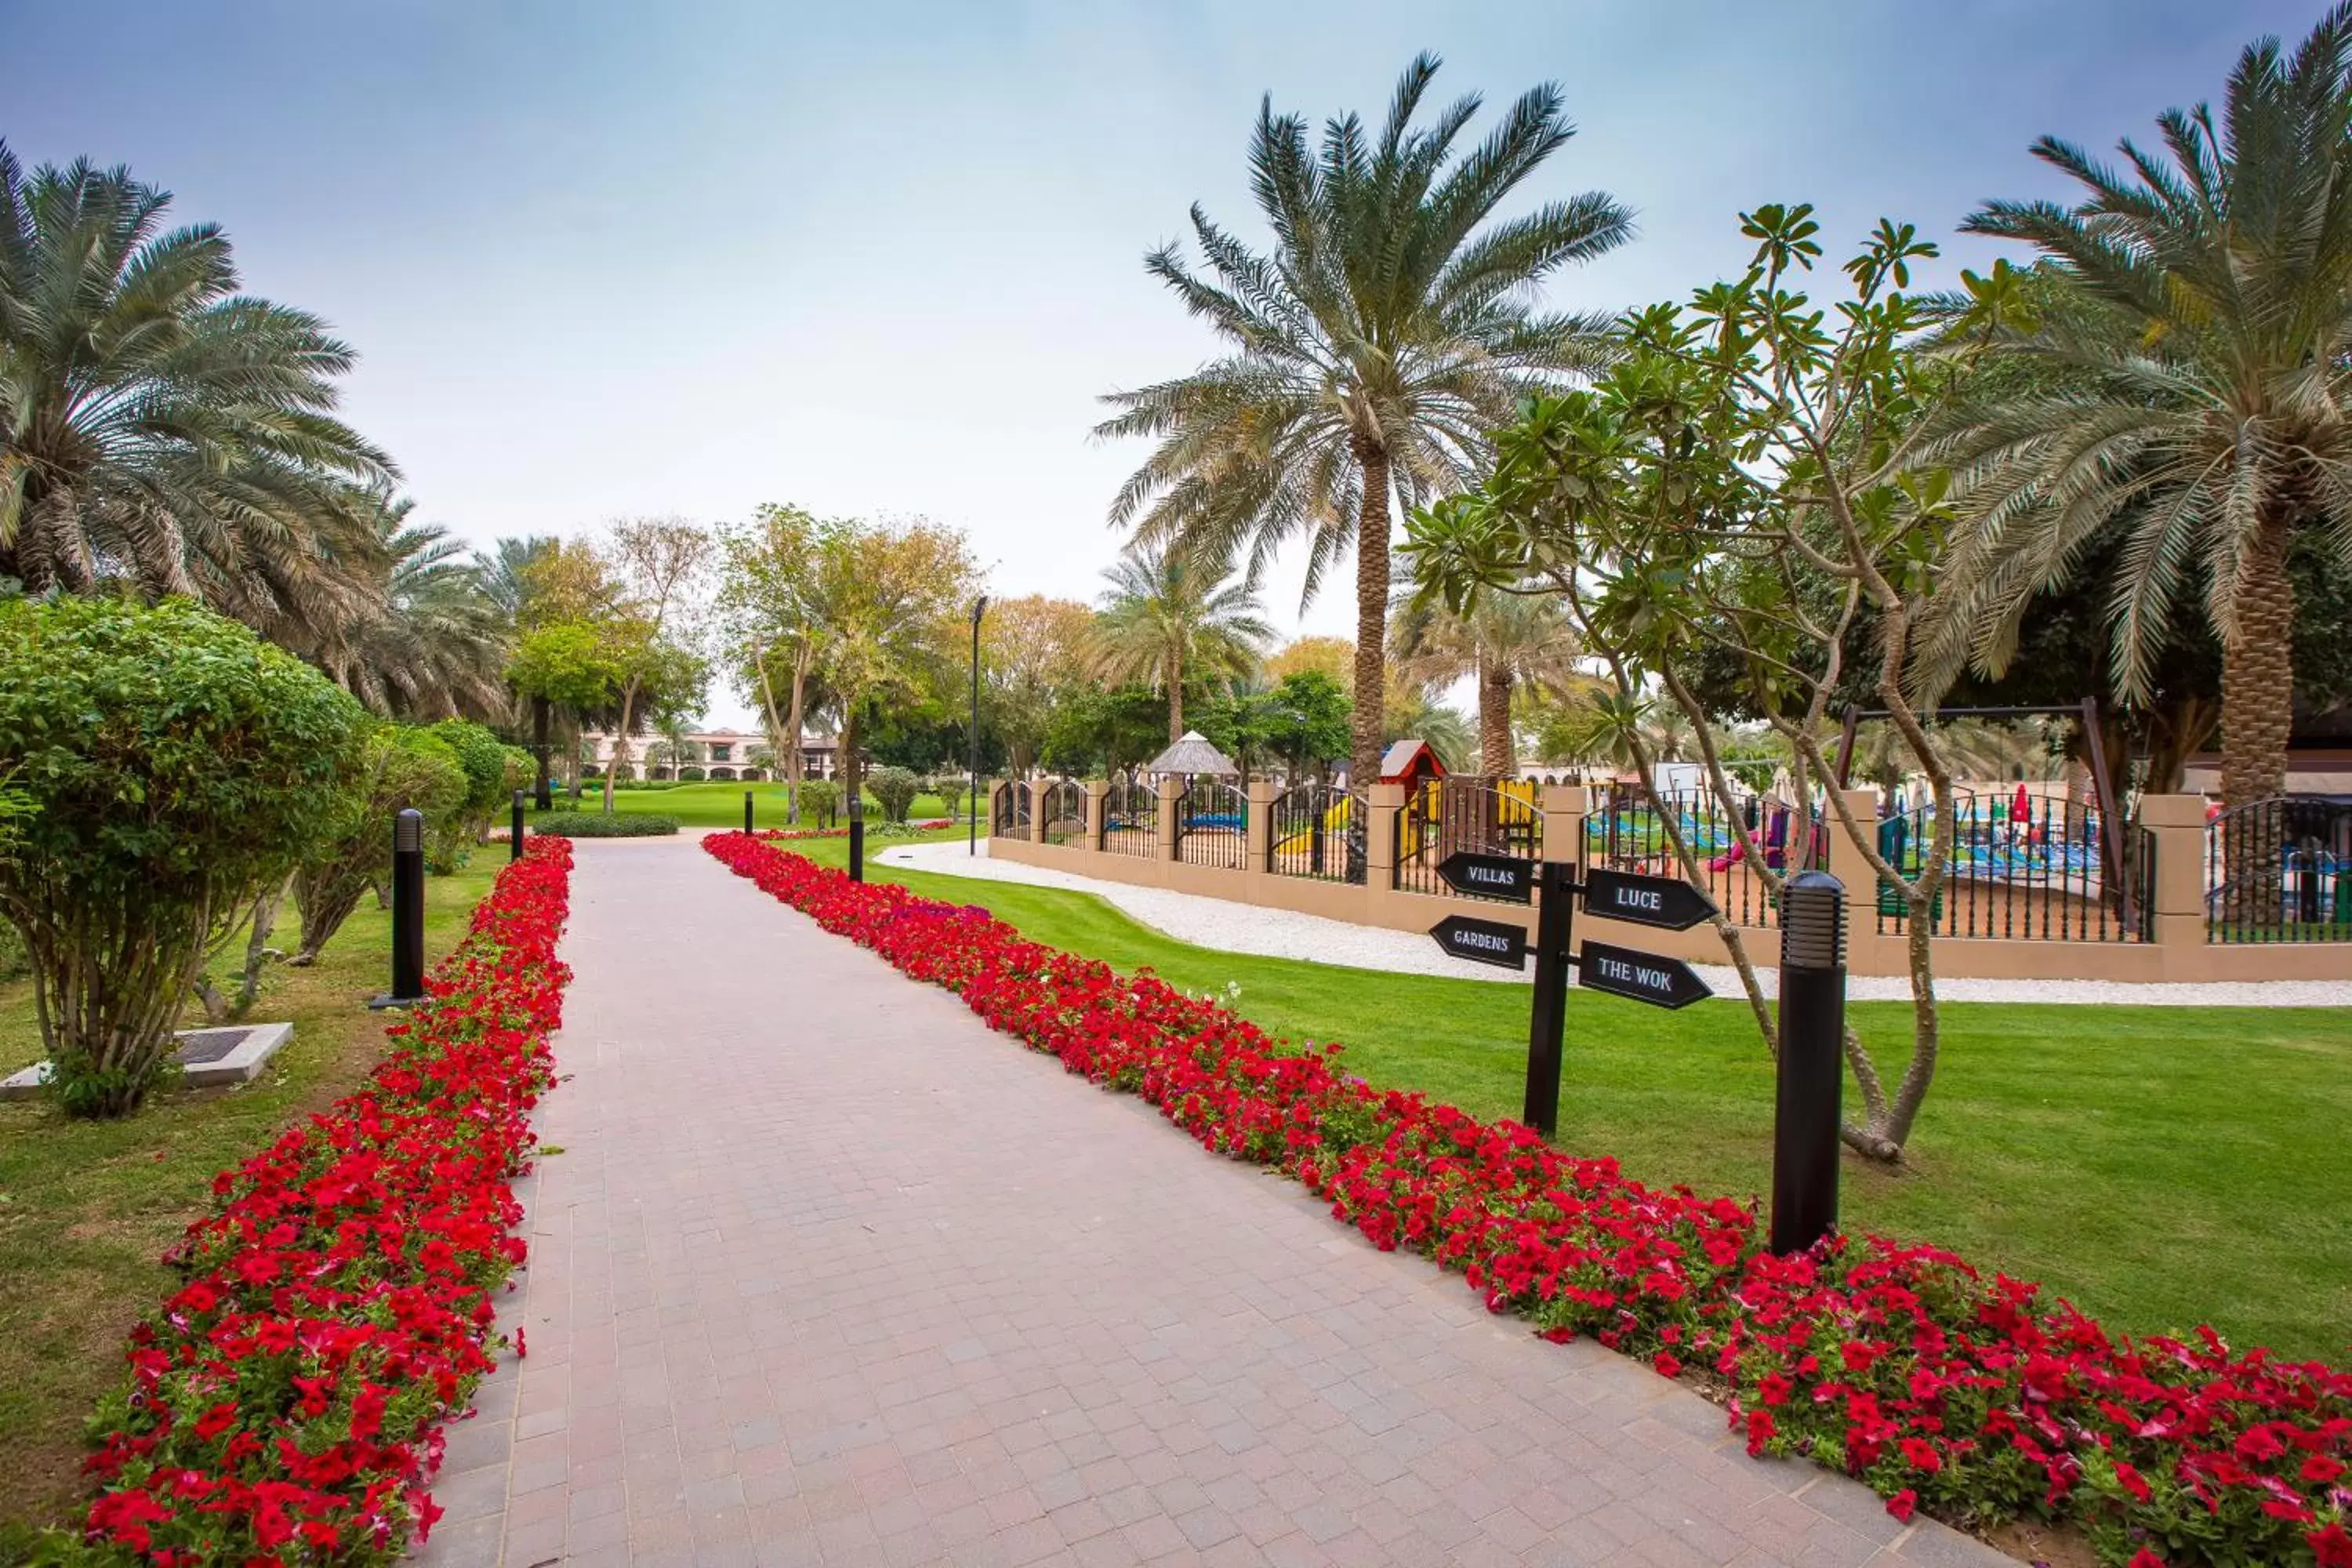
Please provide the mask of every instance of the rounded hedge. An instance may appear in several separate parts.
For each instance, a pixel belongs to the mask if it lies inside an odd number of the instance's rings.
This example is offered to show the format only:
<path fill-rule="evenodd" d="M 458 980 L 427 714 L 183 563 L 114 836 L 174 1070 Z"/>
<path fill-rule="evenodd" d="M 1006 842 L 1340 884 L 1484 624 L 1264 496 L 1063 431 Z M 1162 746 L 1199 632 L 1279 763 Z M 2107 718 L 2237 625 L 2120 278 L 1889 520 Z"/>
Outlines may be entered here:
<path fill-rule="evenodd" d="M 549 812 L 529 818 L 529 832 L 563 837 L 625 837 L 676 835 L 680 829 L 678 817 L 651 813 Z"/>

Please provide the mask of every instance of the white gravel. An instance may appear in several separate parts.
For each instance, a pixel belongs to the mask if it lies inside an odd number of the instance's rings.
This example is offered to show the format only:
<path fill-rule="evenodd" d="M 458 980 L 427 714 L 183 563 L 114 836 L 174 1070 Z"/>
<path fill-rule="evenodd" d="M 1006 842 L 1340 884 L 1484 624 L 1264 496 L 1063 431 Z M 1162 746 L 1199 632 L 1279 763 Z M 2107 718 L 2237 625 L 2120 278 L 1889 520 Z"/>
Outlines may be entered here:
<path fill-rule="evenodd" d="M 1526 984 L 1530 976 L 1448 958 L 1425 936 L 1364 926 L 1286 910 L 1090 878 L 1015 862 L 993 861 L 983 840 L 975 858 L 961 842 L 898 845 L 877 852 L 877 862 L 938 874 L 1023 883 L 1095 893 L 1136 921 L 1172 939 L 1213 950 L 1381 971 Z M 1937 983 L 1938 1000 L 2214 1006 L 2352 1006 L 2352 981 L 2196 984 L 1946 979 Z M 1908 984 L 1900 977 L 1854 977 L 1849 981 L 1849 994 L 1856 999 L 1908 1000 Z M 1719 997 L 1739 995 L 1738 973 L 1727 966 L 1692 966 Z M 1769 969 L 1760 975 L 1769 995 L 1776 986 L 1777 973 Z"/>

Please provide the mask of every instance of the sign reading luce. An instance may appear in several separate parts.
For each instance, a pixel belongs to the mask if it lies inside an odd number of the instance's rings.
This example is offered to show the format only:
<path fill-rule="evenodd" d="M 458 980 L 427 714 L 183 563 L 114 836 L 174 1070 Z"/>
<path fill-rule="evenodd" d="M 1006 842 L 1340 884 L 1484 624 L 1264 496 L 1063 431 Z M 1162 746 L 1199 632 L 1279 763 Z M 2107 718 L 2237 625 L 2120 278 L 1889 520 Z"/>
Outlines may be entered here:
<path fill-rule="evenodd" d="M 1675 931 L 1689 929 L 1713 917 L 1716 906 L 1699 890 L 1682 879 L 1628 873 L 1593 867 L 1586 872 L 1583 893 L 1585 912 L 1629 922 Z"/>

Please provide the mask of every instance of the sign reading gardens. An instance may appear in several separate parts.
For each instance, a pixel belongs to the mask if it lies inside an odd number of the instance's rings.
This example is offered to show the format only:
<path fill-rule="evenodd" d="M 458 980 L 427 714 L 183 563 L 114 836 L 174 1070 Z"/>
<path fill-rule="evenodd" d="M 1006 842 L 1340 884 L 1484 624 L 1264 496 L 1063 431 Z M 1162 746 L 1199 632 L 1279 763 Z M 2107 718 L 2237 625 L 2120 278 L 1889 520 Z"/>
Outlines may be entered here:
<path fill-rule="evenodd" d="M 1436 868 L 1449 888 L 1465 896 L 1526 904 L 1533 901 L 1538 884 L 1544 890 L 1532 944 L 1522 924 L 1451 914 L 1430 929 L 1431 937 L 1452 957 L 1522 971 L 1531 952 L 1536 961 L 1525 1121 L 1549 1135 L 1556 1117 L 1567 979 L 1572 970 L 1586 988 L 1669 1009 L 1685 1006 L 1714 994 L 1689 965 L 1676 959 L 1587 940 L 1580 953 L 1571 951 L 1573 900 L 1580 897 L 1586 913 L 1663 930 L 1686 930 L 1712 917 L 1716 909 L 1705 894 L 1682 879 L 1595 868 L 1579 883 L 1572 866 L 1461 850 L 1444 857 Z"/>

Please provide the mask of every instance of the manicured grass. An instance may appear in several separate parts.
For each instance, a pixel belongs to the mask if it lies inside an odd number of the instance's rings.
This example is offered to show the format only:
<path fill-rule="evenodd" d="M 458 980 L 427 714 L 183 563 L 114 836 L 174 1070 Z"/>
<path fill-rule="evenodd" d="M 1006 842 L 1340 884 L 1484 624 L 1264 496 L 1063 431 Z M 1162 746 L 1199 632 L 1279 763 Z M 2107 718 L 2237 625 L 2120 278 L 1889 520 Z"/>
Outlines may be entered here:
<path fill-rule="evenodd" d="M 389 980 L 389 916 L 365 899 L 312 968 L 270 970 L 251 1018 L 295 1023 L 295 1037 L 256 1080 L 236 1089 L 163 1095 L 129 1121 L 109 1123 L 68 1122 L 44 1102 L 0 1105 L 0 1557 L 9 1527 L 74 1521 L 83 1505 L 83 1427 L 100 1395 L 122 1378 L 124 1338 L 140 1315 L 173 1289 L 174 1276 L 158 1262 L 163 1250 L 209 1206 L 213 1175 L 263 1148 L 285 1123 L 348 1092 L 383 1056 L 384 1018 L 363 1006 Z M 436 961 L 462 937 L 467 915 L 506 858 L 503 847 L 479 850 L 467 871 L 427 879 L 426 961 Z M 0 985 L 0 1074 L 39 1059 L 42 1053 L 27 984 Z M 290 908 L 278 931 L 278 944 L 290 949 L 298 927 Z"/>
<path fill-rule="evenodd" d="M 744 792 L 754 794 L 755 826 L 762 829 L 785 826 L 787 796 L 783 784 L 772 782 L 744 783 L 721 781 L 682 784 L 671 789 L 615 789 L 614 810 L 674 816 L 686 826 L 741 827 Z M 942 799 L 929 794 L 918 796 L 910 814 L 914 819 L 949 816 Z M 576 810 L 602 810 L 602 792 L 598 781 L 586 781 Z M 868 823 L 881 821 L 879 805 L 867 799 Z M 554 808 L 570 809 L 567 796 L 558 790 Z M 814 826 L 814 818 L 804 812 L 803 826 Z"/>
<path fill-rule="evenodd" d="M 1982 1266 L 2043 1281 L 2119 1331 L 2162 1331 L 2210 1321 L 2242 1346 L 2262 1342 L 2286 1354 L 2347 1357 L 2352 1337 L 2352 1014 L 2328 1009 L 2218 1009 L 1947 1004 L 1940 1069 L 1905 1167 L 1895 1172 L 1847 1156 L 1842 1212 L 1848 1227 L 1945 1245 Z M 1160 937 L 1092 895 L 878 868 L 873 872 L 943 900 L 984 905 L 1036 940 L 1159 974 L 1196 994 L 1239 984 L 1238 1010 L 1276 1035 L 1346 1045 L 1348 1063 L 1376 1084 L 1416 1089 L 1486 1117 L 1519 1113 L 1525 1064 L 1528 991 L 1492 984 L 1389 974 L 1209 952 Z M 1746 1196 L 1769 1192 L 1772 1066 L 1743 1005 L 1717 1000 L 1671 1014 L 1581 991 L 1570 1003 L 1559 1142 L 1579 1153 L 1613 1155 L 1642 1180 Z M 1899 1074 L 1908 1009 L 1864 1002 L 1852 1009 L 1890 1083 Z M 793 847 L 829 864 L 845 863 L 845 847 L 828 840 Z"/>

